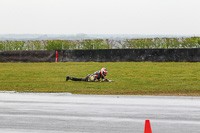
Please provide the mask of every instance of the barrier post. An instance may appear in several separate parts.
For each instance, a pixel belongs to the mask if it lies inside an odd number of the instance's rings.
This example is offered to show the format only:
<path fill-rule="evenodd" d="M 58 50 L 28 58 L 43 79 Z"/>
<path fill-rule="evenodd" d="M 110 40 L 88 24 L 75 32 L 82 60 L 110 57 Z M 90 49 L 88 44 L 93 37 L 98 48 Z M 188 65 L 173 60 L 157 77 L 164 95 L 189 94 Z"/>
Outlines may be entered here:
<path fill-rule="evenodd" d="M 55 62 L 57 63 L 57 50 L 56 53 L 56 58 Z"/>

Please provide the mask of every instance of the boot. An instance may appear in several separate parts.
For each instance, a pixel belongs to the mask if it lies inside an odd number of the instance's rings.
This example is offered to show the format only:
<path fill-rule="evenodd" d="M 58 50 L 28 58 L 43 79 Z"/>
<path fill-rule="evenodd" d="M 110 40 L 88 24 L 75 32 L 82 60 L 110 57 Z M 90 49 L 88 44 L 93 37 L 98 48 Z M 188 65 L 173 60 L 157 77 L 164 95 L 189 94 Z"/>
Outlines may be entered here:
<path fill-rule="evenodd" d="M 67 82 L 70 78 L 68 75 L 66 78 L 66 80 Z"/>

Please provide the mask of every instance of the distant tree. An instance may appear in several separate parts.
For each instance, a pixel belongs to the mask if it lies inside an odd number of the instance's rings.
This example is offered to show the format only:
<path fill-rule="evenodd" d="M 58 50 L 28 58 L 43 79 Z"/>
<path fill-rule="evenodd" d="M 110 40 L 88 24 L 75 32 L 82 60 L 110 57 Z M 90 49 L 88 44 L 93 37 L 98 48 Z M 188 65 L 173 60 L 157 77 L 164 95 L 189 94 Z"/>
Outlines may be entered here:
<path fill-rule="evenodd" d="M 197 48 L 199 48 L 200 46 L 200 37 L 198 37 L 197 42 Z"/>
<path fill-rule="evenodd" d="M 125 41 L 127 40 L 117 40 L 116 42 L 120 45 L 117 47 L 116 45 L 116 48 L 120 48 L 120 47 L 124 49 L 126 48 L 126 44 Z"/>
<path fill-rule="evenodd" d="M 42 45 L 42 41 L 35 41 L 33 42 L 34 44 L 34 50 L 41 50 L 45 47 Z"/>
<path fill-rule="evenodd" d="M 25 41 L 11 41 L 12 49 L 15 50 L 24 50 L 24 47 Z"/>
<path fill-rule="evenodd" d="M 82 49 L 93 49 L 94 45 L 93 40 L 89 39 L 85 39 L 87 40 L 83 40 L 80 42 L 82 46 Z"/>
<path fill-rule="evenodd" d="M 93 41 L 93 45 L 94 45 L 93 49 L 105 49 L 105 44 L 103 43 L 103 39 L 96 39 L 94 40 Z"/>
<path fill-rule="evenodd" d="M 62 41 L 56 40 L 47 40 L 46 42 L 45 49 L 48 50 L 61 50 L 62 48 Z"/>
<path fill-rule="evenodd" d="M 197 48 L 198 38 L 194 37 L 190 38 L 182 38 L 182 42 L 181 46 L 184 48 Z"/>
<path fill-rule="evenodd" d="M 153 47 L 156 48 L 162 48 L 162 43 L 163 39 L 161 38 L 154 38 L 154 40 Z"/>

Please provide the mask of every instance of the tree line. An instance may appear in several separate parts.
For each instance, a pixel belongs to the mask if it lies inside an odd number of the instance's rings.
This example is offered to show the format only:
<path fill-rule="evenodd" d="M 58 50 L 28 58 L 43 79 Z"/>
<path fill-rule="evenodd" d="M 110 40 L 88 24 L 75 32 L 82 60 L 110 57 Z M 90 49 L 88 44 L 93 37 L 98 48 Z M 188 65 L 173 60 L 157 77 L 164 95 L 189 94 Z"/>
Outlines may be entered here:
<path fill-rule="evenodd" d="M 8 40 L 4 41 L 0 41 L 0 51 L 4 51 L 25 50 L 61 50 L 82 49 L 131 49 L 144 49 L 163 48 L 167 48 L 165 49 L 174 48 L 199 48 L 200 42 L 200 37 L 190 37 L 188 38 L 152 38 L 132 39 L 117 40 L 111 39 L 95 39 L 75 40 L 38 40 L 18 41 L 14 41 Z"/>

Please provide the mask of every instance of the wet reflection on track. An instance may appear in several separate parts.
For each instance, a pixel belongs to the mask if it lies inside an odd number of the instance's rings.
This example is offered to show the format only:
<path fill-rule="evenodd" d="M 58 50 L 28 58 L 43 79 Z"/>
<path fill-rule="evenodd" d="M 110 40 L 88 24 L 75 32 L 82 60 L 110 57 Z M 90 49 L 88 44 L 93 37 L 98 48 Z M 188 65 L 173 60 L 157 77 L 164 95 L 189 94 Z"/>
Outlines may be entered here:
<path fill-rule="evenodd" d="M 87 95 L 73 95 L 65 93 L 26 93 L 4 92 L 0 92 L 0 131 L 6 133 L 22 133 L 26 132 L 35 133 L 42 133 L 46 132 L 50 133 L 83 132 L 100 133 L 104 132 L 113 133 L 135 133 L 144 132 L 145 119 L 150 119 L 153 133 L 196 133 L 200 132 L 200 97 L 172 97 L 150 96 L 115 96 Z"/>

